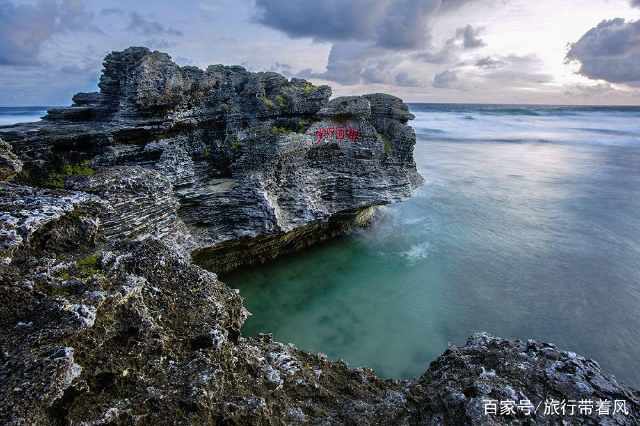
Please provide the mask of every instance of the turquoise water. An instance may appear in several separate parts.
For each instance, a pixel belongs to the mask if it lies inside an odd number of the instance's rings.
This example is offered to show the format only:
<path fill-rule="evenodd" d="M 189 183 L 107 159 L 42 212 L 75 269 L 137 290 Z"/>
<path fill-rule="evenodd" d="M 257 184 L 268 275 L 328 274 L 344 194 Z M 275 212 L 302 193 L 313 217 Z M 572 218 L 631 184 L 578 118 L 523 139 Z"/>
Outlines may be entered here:
<path fill-rule="evenodd" d="M 384 209 L 380 222 L 372 228 L 269 265 L 223 277 L 231 286 L 239 288 L 252 314 L 243 333 L 271 332 L 279 340 L 347 361 L 351 366 L 369 366 L 385 377 L 404 378 L 417 376 L 451 343 L 462 344 L 473 331 L 484 330 L 503 337 L 543 339 L 593 358 L 624 382 L 640 386 L 640 109 L 548 108 L 433 105 L 412 105 L 418 139 L 414 155 L 426 183 L 410 200 Z"/>

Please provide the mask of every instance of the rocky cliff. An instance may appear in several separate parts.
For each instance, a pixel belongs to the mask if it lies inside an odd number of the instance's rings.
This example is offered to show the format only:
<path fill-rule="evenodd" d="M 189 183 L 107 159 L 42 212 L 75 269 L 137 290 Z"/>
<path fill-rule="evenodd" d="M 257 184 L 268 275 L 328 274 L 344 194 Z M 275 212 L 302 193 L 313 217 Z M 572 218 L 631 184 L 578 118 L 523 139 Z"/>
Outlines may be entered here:
<path fill-rule="evenodd" d="M 417 380 L 380 380 L 370 369 L 351 369 L 320 354 L 309 354 L 265 336 L 246 338 L 240 332 L 247 314 L 239 294 L 218 280 L 216 273 L 250 263 L 263 262 L 366 224 L 377 206 L 406 198 L 421 181 L 412 158 L 415 135 L 407 123 L 412 117 L 404 102 L 382 94 L 330 99 L 330 88 L 269 73 L 251 73 L 239 67 L 212 66 L 205 70 L 175 65 L 166 54 L 135 47 L 106 57 L 99 93 L 77 94 L 72 107 L 50 110 L 44 122 L 0 128 L 0 202 L 0 395 L 0 418 L 3 424 L 508 424 L 558 424 L 561 420 L 586 424 L 639 424 L 640 394 L 603 373 L 597 363 L 548 344 L 504 340 L 478 333 L 462 347 L 451 347 Z M 563 416 L 544 415 L 543 408 L 527 417 L 521 410 L 505 415 L 484 414 L 484 400 L 529 400 L 535 406 L 549 400 L 625 400 L 627 412 L 602 417 L 595 411 Z"/>
<path fill-rule="evenodd" d="M 326 86 L 317 87 L 300 79 L 289 80 L 275 73 L 251 73 L 240 67 L 211 66 L 204 71 L 197 68 L 176 66 L 166 54 L 140 48 L 132 48 L 106 56 L 98 93 L 75 95 L 73 107 L 52 109 L 42 123 L 0 129 L 0 136 L 12 145 L 24 165 L 17 182 L 51 188 L 70 189 L 94 194 L 109 202 L 113 209 L 101 217 L 107 240 L 137 239 L 153 235 L 168 240 L 216 272 L 250 262 L 261 262 L 348 230 L 354 222 L 365 221 L 373 208 L 407 197 L 421 181 L 412 158 L 415 134 L 406 122 L 413 117 L 400 99 L 382 94 L 330 99 L 331 89 Z"/>

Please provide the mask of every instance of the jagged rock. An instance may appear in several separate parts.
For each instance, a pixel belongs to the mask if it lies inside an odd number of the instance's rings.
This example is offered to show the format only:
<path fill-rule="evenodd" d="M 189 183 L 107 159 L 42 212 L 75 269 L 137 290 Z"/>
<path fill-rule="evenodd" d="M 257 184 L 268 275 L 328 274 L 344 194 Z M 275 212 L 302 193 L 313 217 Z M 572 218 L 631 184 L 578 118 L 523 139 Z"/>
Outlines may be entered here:
<path fill-rule="evenodd" d="M 349 118 L 360 117 L 367 118 L 371 116 L 371 105 L 366 97 L 356 96 L 346 96 L 333 99 L 327 105 L 327 106 L 321 109 L 318 114 L 323 117 L 336 118 Z"/>
<path fill-rule="evenodd" d="M 22 162 L 18 158 L 13 152 L 10 145 L 0 139 L 0 182 L 5 181 L 12 179 L 15 175 L 21 172 L 22 168 Z"/>
<path fill-rule="evenodd" d="M 97 105 L 100 101 L 100 92 L 94 92 L 86 93 L 80 92 L 73 96 L 72 101 L 73 99 L 74 106 L 89 106 L 89 105 L 93 106 Z"/>
<path fill-rule="evenodd" d="M 559 350 L 555 345 L 531 340 L 525 342 L 497 338 L 484 333 L 478 333 L 471 337 L 463 347 L 453 346 L 431 364 L 430 368 L 416 383 L 410 392 L 410 398 L 415 404 L 411 410 L 411 417 L 421 424 L 433 424 L 443 420 L 445 424 L 487 425 L 520 424 L 554 425 L 564 421 L 568 424 L 602 424 L 633 425 L 640 424 L 640 391 L 619 384 L 614 377 L 604 374 L 597 362 L 571 352 Z M 553 415 L 545 412 L 545 401 L 550 405 L 553 401 L 564 402 L 564 415 Z M 500 414 L 504 407 L 499 401 L 530 407 L 525 410 L 515 409 L 511 415 Z M 498 415 L 485 415 L 485 401 L 494 401 L 497 405 Z M 626 414 L 620 411 L 614 413 L 615 400 L 625 401 Z M 599 400 L 609 402 L 608 415 L 597 410 Z"/>
<path fill-rule="evenodd" d="M 262 262 L 351 230 L 372 208 L 406 198 L 422 182 L 412 157 L 415 133 L 406 123 L 411 116 L 400 99 L 384 95 L 356 96 L 328 100 L 332 92 L 328 86 L 317 87 L 302 79 L 288 79 L 276 73 L 251 73 L 240 67 L 211 66 L 204 70 L 176 65 L 167 54 L 131 47 L 123 52 L 113 52 L 105 59 L 99 94 L 79 94 L 74 97 L 74 106 L 50 111 L 44 122 L 0 129 L 24 160 L 26 173 L 20 174 L 20 182 L 92 192 L 114 201 L 113 217 L 102 217 L 109 239 L 149 234 L 173 240 L 175 226 L 180 226 L 180 250 L 192 251 L 210 269 L 220 272 L 252 262 Z M 138 176 L 139 183 L 119 190 L 112 176 Z M 146 218 L 156 214 L 158 226 L 152 226 Z"/>
<path fill-rule="evenodd" d="M 394 96 L 382 93 L 376 93 L 362 96 L 369 100 L 372 112 L 375 117 L 396 120 L 404 123 L 415 118 L 415 116 L 409 112 L 408 106 L 399 98 Z"/>
<path fill-rule="evenodd" d="M 5 183 L 0 183 L 0 265 L 8 265 L 17 256 L 24 257 L 35 252 L 41 255 L 51 252 L 57 254 L 89 244 L 93 244 L 99 236 L 99 220 L 92 215 L 100 209 L 100 200 L 85 193 L 45 190 Z"/>

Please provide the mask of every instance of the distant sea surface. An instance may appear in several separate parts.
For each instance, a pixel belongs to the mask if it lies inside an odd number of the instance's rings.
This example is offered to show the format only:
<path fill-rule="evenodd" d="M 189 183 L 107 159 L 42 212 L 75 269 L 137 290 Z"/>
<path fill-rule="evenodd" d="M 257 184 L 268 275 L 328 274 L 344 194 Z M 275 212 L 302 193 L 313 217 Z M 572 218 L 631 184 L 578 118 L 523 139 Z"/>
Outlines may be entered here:
<path fill-rule="evenodd" d="M 252 315 L 243 329 L 246 336 L 269 331 L 277 339 L 348 362 L 352 366 L 371 366 L 382 376 L 398 378 L 418 377 L 449 343 L 462 344 L 474 331 L 486 331 L 502 337 L 550 341 L 564 348 L 593 358 L 622 382 L 640 387 L 640 108 L 596 108 L 415 104 L 410 106 L 417 119 L 412 122 L 418 136 L 414 156 L 425 183 L 412 199 L 383 209 L 381 221 L 371 228 L 262 267 L 244 270 L 222 278 L 231 286 L 239 288 Z"/>
<path fill-rule="evenodd" d="M 39 121 L 46 113 L 49 107 L 45 106 L 32 106 L 28 107 L 0 107 L 0 126 L 19 123 Z"/>

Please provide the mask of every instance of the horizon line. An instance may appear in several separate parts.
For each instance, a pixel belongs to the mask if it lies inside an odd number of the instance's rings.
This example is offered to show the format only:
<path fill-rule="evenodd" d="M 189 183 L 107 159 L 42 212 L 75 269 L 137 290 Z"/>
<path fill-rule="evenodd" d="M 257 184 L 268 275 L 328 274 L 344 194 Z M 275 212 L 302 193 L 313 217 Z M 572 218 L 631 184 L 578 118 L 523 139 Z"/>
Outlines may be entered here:
<path fill-rule="evenodd" d="M 402 101 L 406 104 L 437 105 L 462 105 L 485 106 L 507 106 L 530 107 L 563 107 L 568 108 L 572 107 L 599 108 L 618 108 L 622 107 L 627 108 L 640 108 L 640 103 L 636 104 L 555 104 L 551 103 L 547 104 L 543 103 L 508 103 L 486 102 L 469 102 L 453 101 L 449 102 L 439 101 L 433 101 L 429 102 L 421 101 Z M 53 108 L 67 107 L 70 105 L 41 105 L 33 104 L 31 105 L 0 105 L 0 108 L 40 108 L 44 109 Z"/>

